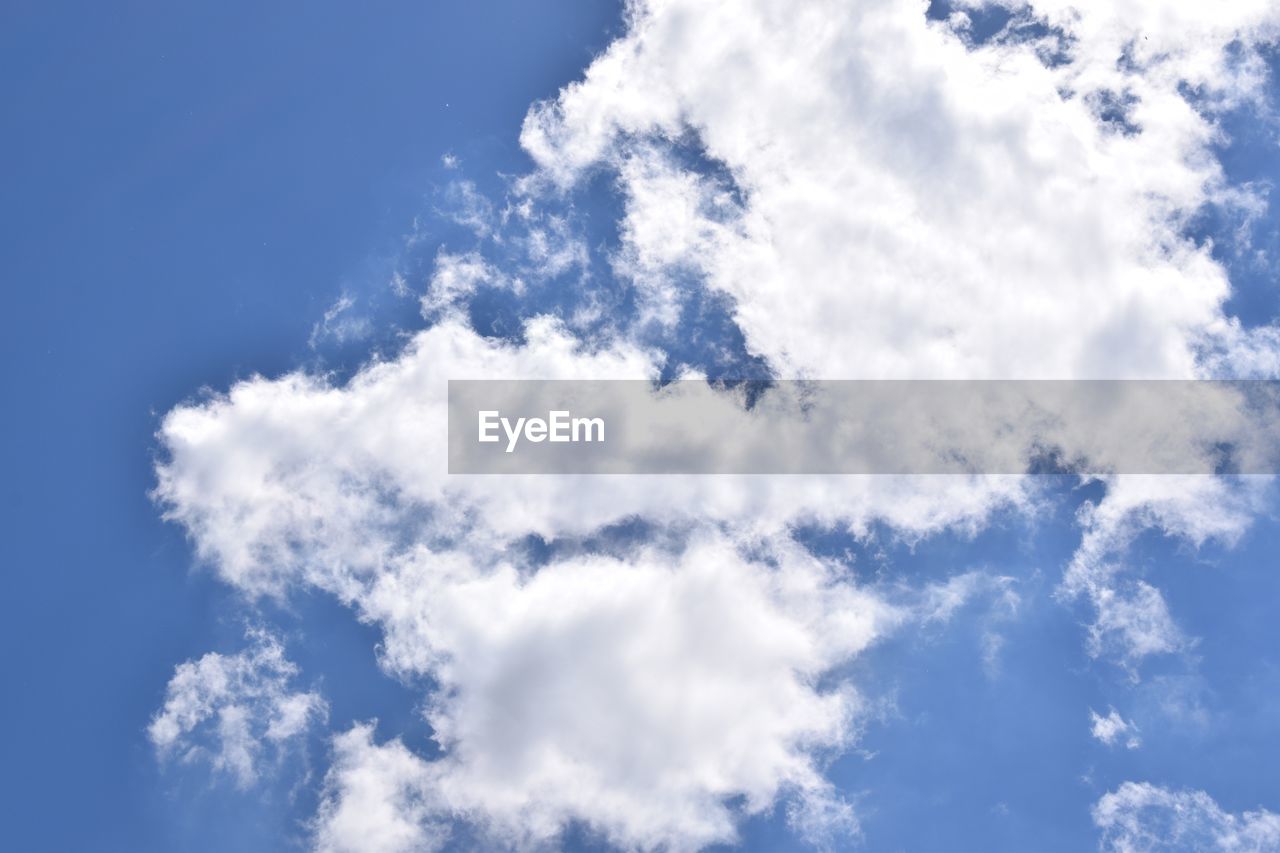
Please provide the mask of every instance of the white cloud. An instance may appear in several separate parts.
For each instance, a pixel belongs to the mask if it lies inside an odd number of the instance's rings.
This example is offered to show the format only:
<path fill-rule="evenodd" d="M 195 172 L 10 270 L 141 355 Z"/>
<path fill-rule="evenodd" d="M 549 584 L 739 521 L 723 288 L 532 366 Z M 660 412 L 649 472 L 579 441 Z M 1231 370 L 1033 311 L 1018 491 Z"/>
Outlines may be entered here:
<path fill-rule="evenodd" d="M 1178 234 L 1187 217 L 1222 192 L 1222 173 L 1207 149 L 1217 130 L 1183 95 L 1185 83 L 1235 103 L 1258 90 L 1261 63 L 1229 61 L 1227 45 L 1251 46 L 1275 33 L 1277 13 L 1269 2 L 1238 2 L 1206 15 L 1183 3 L 1033 3 L 1029 8 L 1072 38 L 1071 61 L 1046 68 L 1032 43 L 1003 39 L 973 49 L 944 25 L 926 23 L 923 4 L 892 2 L 790 4 L 658 0 L 634 4 L 629 31 L 556 99 L 530 111 L 521 139 L 549 180 L 567 186 L 598 165 L 615 170 L 626 201 L 622 255 L 647 291 L 664 267 L 699 269 L 708 285 L 734 297 L 747 344 L 785 374 L 821 377 L 1183 377 L 1197 375 L 1196 352 L 1205 340 L 1236 336 L 1219 307 L 1229 286 L 1221 266 Z M 682 133 L 691 133 L 741 189 L 741 207 L 715 203 L 717 181 L 665 152 Z M 1095 114 L 1091 93 L 1128 92 L 1139 134 L 1119 135 Z"/>
<path fill-rule="evenodd" d="M 248 788 L 258 779 L 264 759 L 277 760 L 292 741 L 306 734 L 311 725 L 326 716 L 327 706 L 318 693 L 291 691 L 290 686 L 298 668 L 286 659 L 279 640 L 262 630 L 248 631 L 249 647 L 233 656 L 211 653 L 179 665 L 168 685 L 164 705 L 151 722 L 147 733 L 162 758 L 177 754 L 184 762 L 207 761 L 216 771 L 229 773 L 240 788 Z"/>
<path fill-rule="evenodd" d="M 356 306 L 355 298 L 343 293 L 330 308 L 326 310 L 321 321 L 313 325 L 312 331 L 307 344 L 313 349 L 317 348 L 322 341 L 332 340 L 339 344 L 362 340 L 370 336 L 373 330 L 372 321 L 367 317 L 355 315 L 349 312 Z"/>
<path fill-rule="evenodd" d="M 985 674 L 993 679 L 999 676 L 1001 668 L 1001 656 L 1006 640 L 1000 630 L 1001 625 L 1017 617 L 1023 599 L 1016 589 L 1016 578 L 1005 575 L 996 575 L 984 570 L 976 570 L 954 575 L 943 582 L 928 584 L 919 593 L 912 611 L 915 619 L 927 626 L 935 623 L 948 624 L 963 607 L 977 601 L 985 601 L 986 609 L 979 617 L 981 629 L 979 648 Z"/>
<path fill-rule="evenodd" d="M 485 340 L 452 319 L 419 334 L 397 360 L 372 365 L 341 388 L 302 374 L 242 382 L 228 394 L 172 411 L 161 429 L 169 459 L 160 468 L 157 496 L 193 535 L 198 552 L 227 580 L 253 596 L 307 584 L 332 593 L 384 630 L 383 664 L 398 675 L 429 675 L 439 687 L 430 694 L 432 725 L 448 754 L 430 767 L 440 806 L 431 819 L 460 814 L 507 838 L 549 839 L 571 820 L 583 821 L 624 845 L 688 847 L 733 838 L 740 811 L 726 808 L 724 799 L 740 795 L 751 813 L 786 798 L 802 830 L 816 836 L 856 824 L 822 778 L 820 756 L 851 744 L 860 706 L 856 690 L 842 677 L 820 690 L 814 685 L 895 624 L 894 609 L 788 544 L 787 528 L 803 520 L 839 524 L 864 532 L 880 517 L 908 535 L 976 525 L 994 508 L 1024 501 L 1028 484 L 1019 478 L 795 478 L 447 477 L 444 458 L 445 378 L 470 376 L 639 377 L 657 372 L 648 353 L 620 341 L 594 353 L 583 349 L 553 321 L 531 322 L 522 346 Z M 528 575 L 504 556 L 510 543 L 529 533 L 569 540 L 637 515 L 702 543 L 679 557 L 651 550 L 626 557 L 556 560 Z M 773 568 L 739 556 L 770 548 Z M 343 815 L 337 793 L 330 811 Z"/>
<path fill-rule="evenodd" d="M 1149 582 L 1127 576 L 1124 558 L 1132 541 L 1144 531 L 1154 529 L 1197 548 L 1212 540 L 1232 545 L 1242 535 L 1268 495 L 1272 481 L 1270 477 L 1248 476 L 1230 478 L 1155 475 L 1108 478 L 1106 499 L 1082 508 L 1080 522 L 1085 534 L 1066 571 L 1058 593 L 1065 598 L 1086 597 L 1097 615 L 1089 630 L 1089 652 L 1094 656 L 1112 656 L 1136 675 L 1136 667 L 1146 656 L 1179 651 L 1192 643 L 1177 626 L 1160 591 Z"/>
<path fill-rule="evenodd" d="M 955 575 L 942 582 L 931 584 L 924 588 L 917 609 L 919 618 L 926 622 L 949 622 L 958 610 L 983 594 L 992 601 L 992 610 L 998 610 L 1002 615 L 1011 616 L 1017 612 L 1021 599 L 1015 588 L 1015 578 L 1008 576 L 994 575 L 986 571 L 974 570 Z"/>
<path fill-rule="evenodd" d="M 627 561 L 591 556 L 551 564 L 528 576 L 507 565 L 481 571 L 460 556 L 413 553 L 382 577 L 359 607 L 386 628 L 385 663 L 396 672 L 429 675 L 439 683 L 427 715 L 444 756 L 431 761 L 415 758 L 398 742 L 373 747 L 368 729 L 359 727 L 335 741 L 337 756 L 318 821 L 320 849 L 348 849 L 367 836 L 369 849 L 405 849 L 437 839 L 448 817 L 465 816 L 493 842 L 525 847 L 552 841 L 574 819 L 623 848 L 690 849 L 735 839 L 737 817 L 766 810 L 782 797 L 798 830 L 817 839 L 856 834 L 857 821 L 821 775 L 821 755 L 849 744 L 856 735 L 863 704 L 851 685 L 839 681 L 819 688 L 823 676 L 852 658 L 902 618 L 899 612 L 850 584 L 835 569 L 791 547 L 771 555 L 769 564 L 746 560 L 723 538 L 699 540 L 679 556 L 647 551 Z"/>
<path fill-rule="evenodd" d="M 322 800 L 313 823 L 316 849 L 325 853 L 417 853 L 439 849 L 448 838 L 448 826 L 433 819 L 439 801 L 433 794 L 427 764 L 396 739 L 378 746 L 373 741 L 373 725 L 357 724 L 333 740 L 334 760 L 326 776 Z"/>
<path fill-rule="evenodd" d="M 1206 792 L 1188 790 L 1176 791 L 1146 783 L 1125 782 L 1117 789 L 1104 795 L 1093 808 L 1094 823 L 1103 831 L 1102 848 L 1123 853 L 1169 850 L 1269 851 L 1280 850 L 1280 815 L 1261 809 L 1235 814 L 1225 812 Z"/>
<path fill-rule="evenodd" d="M 491 235 L 497 223 L 495 212 L 491 203 L 484 195 L 479 192 L 472 181 L 458 180 L 449 182 L 444 191 L 444 200 L 447 206 L 440 212 L 455 223 L 468 229 L 477 237 L 483 238 Z M 452 164 L 444 160 L 445 167 L 451 169 L 458 166 L 456 159 Z"/>
<path fill-rule="evenodd" d="M 1128 749 L 1137 749 L 1141 744 L 1141 739 L 1136 725 L 1129 721 L 1124 720 L 1115 709 L 1111 708 L 1107 716 L 1103 717 L 1095 711 L 1090 710 L 1091 724 L 1091 733 L 1094 738 L 1109 746 L 1121 743 Z"/>
<path fill-rule="evenodd" d="M 664 362 L 629 325 L 588 345 L 569 331 L 574 319 L 532 318 L 518 344 L 482 338 L 453 310 L 480 286 L 517 286 L 518 275 L 477 253 L 441 253 L 423 307 L 439 321 L 343 385 L 303 373 L 251 380 L 172 410 L 163 421 L 156 497 L 222 578 L 253 597 L 307 585 L 330 593 L 384 631 L 383 664 L 395 674 L 431 676 L 429 716 L 444 755 L 427 761 L 394 739 L 377 746 L 367 725 L 340 735 L 315 831 L 321 849 L 414 849 L 439 845 L 451 818 L 516 844 L 549 840 L 576 819 L 623 846 L 686 848 L 735 838 L 737 819 L 787 799 L 796 827 L 814 836 L 855 832 L 857 819 L 822 777 L 822 757 L 855 739 L 861 700 L 840 668 L 897 622 L 897 611 L 790 542 L 793 526 L 810 523 L 865 535 L 877 522 L 910 539 L 946 529 L 977 531 L 998 508 L 1031 509 L 1037 486 L 1024 478 L 448 477 L 445 453 L 446 380 L 464 378 L 654 378 Z M 1238 2 L 1202 9 L 1183 3 L 1033 3 L 1030 10 L 1070 36 L 1070 61 L 1046 67 L 1031 44 L 1001 38 L 975 49 L 950 23 L 926 21 L 924 3 L 656 0 L 632 6 L 626 33 L 555 99 L 530 111 L 520 138 L 539 166 L 501 212 L 464 181 L 452 185 L 447 216 L 492 243 L 509 215 L 525 221 L 528 267 L 550 277 L 587 264 L 587 252 L 564 222 L 536 213 L 542 192 L 561 193 L 598 168 L 611 171 L 625 205 L 613 271 L 634 283 L 644 302 L 638 324 L 675 322 L 690 274 L 731 299 L 748 348 L 781 374 L 820 377 L 1186 377 L 1274 363 L 1267 334 L 1243 332 L 1220 308 L 1230 289 L 1223 267 L 1179 235 L 1202 204 L 1231 198 L 1209 146 L 1217 130 L 1183 95 L 1187 83 L 1220 106 L 1252 98 L 1262 71 L 1249 51 L 1275 28 L 1274 3 Z M 1256 488 L 1213 479 L 1112 479 L 1106 499 L 1080 519 L 1086 536 L 1063 581 L 1064 597 L 1085 596 L 1097 610 L 1090 648 L 1134 666 L 1146 656 L 1185 644 L 1156 586 L 1128 575 L 1121 557 L 1138 532 L 1153 525 L 1193 543 L 1236 537 L 1248 521 Z M 512 563 L 512 544 L 531 534 L 569 543 L 635 517 L 672 534 L 687 550 L 626 547 L 622 556 L 558 556 L 536 569 Z M 226 704 L 226 767 L 253 766 L 254 713 L 196 690 L 192 707 Z M 1134 133 L 1119 133 L 1096 113 L 1106 92 L 1129 93 Z M 186 730 L 180 702 L 152 725 L 157 744 Z M 940 587 L 929 611 L 941 622 L 972 590 Z M 1226 61 L 1229 43 L 1241 44 L 1245 62 Z"/>
<path fill-rule="evenodd" d="M 254 594 L 278 591 L 292 581 L 311 582 L 349 599 L 404 542 L 406 527 L 421 538 L 454 541 L 465 532 L 468 550 L 501 551 L 510 541 L 531 533 L 550 539 L 583 535 L 638 515 L 657 524 L 724 523 L 749 536 L 785 534 L 792 524 L 805 522 L 846 527 L 860 534 L 880 519 L 907 535 L 922 535 L 946 528 L 975 529 L 993 509 L 1026 503 L 1035 486 L 1021 477 L 898 478 L 894 477 L 577 477 L 495 478 L 446 475 L 447 380 L 470 378 L 642 378 L 658 375 L 656 355 L 622 340 L 590 351 L 550 318 L 536 318 L 527 325 L 523 345 L 485 339 L 454 318 L 416 335 L 397 360 L 373 364 L 341 388 L 320 377 L 296 373 L 273 380 L 255 378 L 236 385 L 228 394 L 177 408 L 166 416 L 159 435 L 169 457 L 159 468 L 156 495 L 170 517 L 191 531 L 200 556 L 213 564 L 224 578 Z"/>
<path fill-rule="evenodd" d="M 429 718 L 447 754 L 439 785 L 456 810 L 481 811 L 508 835 L 547 839 L 576 816 L 623 846 L 689 848 L 734 838 L 734 815 L 724 801 L 742 795 L 747 813 L 765 810 L 786 790 L 825 794 L 816 753 L 851 743 L 862 703 L 849 683 L 819 688 L 820 678 L 861 651 L 898 620 L 893 609 L 841 579 L 834 570 L 792 548 L 773 554 L 774 566 L 744 560 L 729 543 L 717 538 L 695 543 L 680 556 L 645 551 L 632 561 L 591 557 L 554 563 L 525 578 L 511 567 L 480 573 L 426 555 L 383 577 L 368 599 L 367 611 L 388 627 L 386 658 L 395 670 L 427 671 L 442 684 Z"/>
<path fill-rule="evenodd" d="M 551 214 L 536 217 L 530 212 L 521 216 L 527 231 L 520 241 L 527 257 L 531 273 L 541 278 L 556 277 L 574 268 L 585 270 L 589 263 L 589 252 L 584 239 L 576 233 L 570 223 L 564 216 Z"/>
<path fill-rule="evenodd" d="M 681 272 L 694 270 L 706 286 L 730 295 L 748 347 L 785 376 L 997 378 L 1275 375 L 1276 329 L 1244 330 L 1221 310 L 1231 287 L 1223 267 L 1181 234 L 1190 217 L 1207 204 L 1235 206 L 1256 216 L 1260 199 L 1226 184 L 1210 146 L 1219 137 L 1213 112 L 1260 99 L 1267 68 L 1255 49 L 1280 33 L 1280 8 L 1263 0 L 1242 0 L 1213 7 L 1161 0 L 1124 3 L 1049 0 L 1007 4 L 1019 20 L 1048 26 L 1043 37 L 1003 35 L 974 47 L 962 9 L 948 22 L 926 22 L 923 4 L 876 0 L 854 4 L 655 0 L 633 4 L 629 30 L 589 67 L 582 79 L 528 113 L 521 140 L 540 166 L 539 180 L 564 188 L 604 167 L 615 174 L 625 202 L 617 269 L 634 280 L 651 315 L 671 324 L 682 307 Z M 1132 487 L 1114 483 L 1067 575 L 1066 595 L 1086 594 L 1099 614 L 1089 637 L 1093 654 L 1113 654 L 1132 668 L 1147 655 L 1177 650 L 1186 644 L 1155 585 L 1123 576 L 1120 541 L 1149 521 L 1191 541 L 1235 536 L 1243 526 L 1238 488 L 1202 478 L 1150 496 L 1141 512 L 1125 494 Z M 1098 105 L 1127 102 L 1129 132 L 1119 132 Z M 677 138 L 723 167 L 718 174 L 672 149 Z"/>
<path fill-rule="evenodd" d="M 464 299 L 475 293 L 481 286 L 516 287 L 506 276 L 484 260 L 476 251 L 458 254 L 440 250 L 435 257 L 434 268 L 426 293 L 422 296 L 421 303 L 424 316 L 432 317 L 441 312 L 457 311 Z"/>

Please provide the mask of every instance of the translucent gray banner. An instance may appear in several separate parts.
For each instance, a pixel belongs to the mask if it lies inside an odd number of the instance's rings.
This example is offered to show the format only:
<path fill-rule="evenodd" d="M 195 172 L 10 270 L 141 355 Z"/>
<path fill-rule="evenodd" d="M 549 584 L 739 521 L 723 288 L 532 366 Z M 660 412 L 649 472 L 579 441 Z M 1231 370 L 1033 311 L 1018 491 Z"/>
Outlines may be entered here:
<path fill-rule="evenodd" d="M 449 383 L 448 461 L 450 474 L 1009 474 L 1067 472 L 1097 474 L 1273 474 L 1280 470 L 1280 382 L 1258 380 L 1202 381 L 1131 380 L 1105 381 L 782 381 L 720 385 L 691 380 L 662 384 L 639 380 L 454 380 Z"/>

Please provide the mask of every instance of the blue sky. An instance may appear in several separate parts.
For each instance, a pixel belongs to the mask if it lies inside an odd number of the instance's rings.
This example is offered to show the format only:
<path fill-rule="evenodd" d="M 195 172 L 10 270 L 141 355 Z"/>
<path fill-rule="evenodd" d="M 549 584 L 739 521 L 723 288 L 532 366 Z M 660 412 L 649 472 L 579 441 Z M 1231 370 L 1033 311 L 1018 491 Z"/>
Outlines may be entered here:
<path fill-rule="evenodd" d="M 4 560 L 12 582 L 6 632 L 6 766 L 6 848 L 26 850 L 274 849 L 293 824 L 290 815 L 267 809 L 237 828 L 254 799 L 226 796 L 194 779 L 183 789 L 195 799 L 168 795 L 175 779 L 159 774 L 144 730 L 176 662 L 240 640 L 235 597 L 194 565 L 181 531 L 160 521 L 149 499 L 158 415 L 206 385 L 218 387 L 254 372 L 274 373 L 315 358 L 306 343 L 312 327 L 345 287 L 372 289 L 390 252 L 441 178 L 440 156 L 447 151 L 488 164 L 476 178 L 522 167 L 516 132 L 528 104 L 572 79 L 618 25 L 618 9 L 599 3 L 497 6 L 483 15 L 418 3 L 389 4 L 377 16 L 336 6 L 270 11 L 247 3 L 197 11 L 157 3 L 112 10 L 81 4 L 13 4 L 4 13 L 3 83 L 8 111 L 4 276 L 15 304 L 5 325 L 5 384 L 21 400 L 5 427 L 11 451 Z M 339 649 L 315 653 L 357 697 L 369 690 L 383 699 L 347 712 L 349 716 L 408 714 L 412 701 L 374 672 L 369 634 L 318 601 L 324 642 Z M 60 812 L 67 801 L 84 809 L 74 822 Z"/>
<path fill-rule="evenodd" d="M 321 3 L 303 10 L 230 3 L 206 10 L 143 2 L 122 8 L 15 2 L 3 14 L 0 84 L 7 107 L 3 271 L 8 301 L 4 345 L 6 468 L 3 803 L 2 848 L 20 851 L 308 850 L 325 807 L 339 803 L 333 738 L 371 719 L 380 745 L 398 738 L 427 765 L 442 755 L 425 714 L 446 676 L 438 666 L 392 672 L 393 621 L 373 603 L 298 570 L 277 598 L 232 575 L 229 546 L 192 520 L 214 509 L 152 494 L 177 445 L 163 418 L 242 381 L 302 370 L 340 386 L 375 355 L 393 364 L 418 331 L 451 323 L 532 354 L 531 318 L 552 313 L 590 346 L 656 349 L 655 374 L 693 368 L 719 378 L 845 371 L 842 353 L 876 337 L 816 323 L 864 279 L 841 280 L 809 316 L 802 298 L 759 291 L 759 315 L 734 314 L 755 297 L 720 278 L 746 246 L 854 244 L 870 231 L 837 221 L 832 232 L 733 245 L 753 221 L 788 222 L 764 206 L 776 188 L 731 136 L 758 131 L 726 123 L 717 88 L 680 90 L 693 125 L 673 132 L 663 118 L 614 116 L 617 150 L 587 158 L 567 185 L 516 189 L 519 177 L 572 161 L 589 132 L 570 126 L 550 156 L 520 142 L 530 104 L 555 97 L 629 28 L 618 5 L 606 3 L 384 4 L 368 11 Z M 1186 643 L 1133 661 L 1088 647 L 1096 600 L 1062 593 L 1063 576 L 1088 533 L 1078 511 L 1105 498 L 1102 486 L 1043 477 L 1032 502 L 994 499 L 948 525 L 904 520 L 891 507 L 866 525 L 786 523 L 785 536 L 847 574 L 844 580 L 906 614 L 903 625 L 821 671 L 810 687 L 854 683 L 862 703 L 849 737 L 799 752 L 855 812 L 859 829 L 827 838 L 836 850 L 1085 850 L 1107 839 L 1091 809 L 1131 780 L 1169 791 L 1205 791 L 1228 816 L 1279 808 L 1280 656 L 1275 492 L 1263 493 L 1235 534 L 1194 544 L 1184 515 L 1149 524 L 1108 553 L 1125 573 L 1088 578 L 1130 594 L 1140 579 L 1157 588 Z M 148 731 L 179 663 L 244 650 L 246 624 L 267 628 L 297 668 L 288 689 L 320 694 L 328 711 L 242 789 L 206 761 L 159 757 Z M 1246 332 L 1274 324 L 1276 220 L 1265 191 L 1279 176 L 1274 76 L 1227 105 L 1179 86 L 1225 133 L 1203 149 L 1224 168 L 1223 186 L 1257 191 L 1257 206 L 1178 196 L 1171 229 L 1221 266 L 1234 290 L 1217 317 L 1235 317 Z M 632 554 L 703 523 L 692 511 L 668 529 L 612 494 L 622 516 L 587 532 L 560 520 L 514 535 L 503 554 L 531 572 L 578 553 Z M 687 255 L 653 261 L 676 237 L 645 240 L 640 174 L 696 177 Z M 745 782 L 725 796 L 740 836 L 725 849 L 802 849 L 786 778 L 757 810 L 743 806 Z M 872 161 L 934 182 L 947 156 L 929 151 L 932 123 L 907 108 L 868 123 L 869 133 L 902 133 L 918 162 Z M 604 850 L 626 834 L 587 808 L 566 813 L 553 845 Z M 441 270 L 469 252 L 489 266 L 488 278 L 432 314 L 418 298 L 439 291 Z M 1141 746 L 1108 745 L 1090 734 L 1090 712 L 1114 709 L 1140 732 Z M 537 255 L 535 236 L 571 234 L 583 254 L 561 268 Z M 930 617 L 928 593 L 963 575 L 974 579 L 952 611 Z M 398 541 L 441 534 L 394 498 Z M 820 275 L 850 266 L 786 266 L 779 276 L 821 290 Z M 720 517 L 712 525 L 739 550 L 763 546 Z M 450 843 L 464 848 L 483 831 L 454 814 Z M 302 567 L 329 552 L 289 530 Z M 923 214 L 939 252 L 966 243 Z M 1040 370 L 1087 362 L 1073 349 L 1061 359 L 1024 354 Z M 636 93 L 623 86 L 582 97 L 617 106 Z M 1195 285 L 1203 269 L 1174 256 L 1169 268 Z M 978 52 L 991 37 L 976 13 L 967 48 Z M 760 93 L 760 114 L 780 124 L 791 115 Z M 1157 364 L 1118 343 L 1114 363 Z M 1278 53 L 1261 38 L 1256 55 L 1274 73 Z M 482 228 L 468 221 L 469 191 L 482 201 Z M 682 309 L 673 321 L 656 319 L 673 292 Z M 537 213 L 528 220 L 501 212 L 525 199 Z M 1087 339 L 1080 348 L 1106 348 L 1110 327 Z M 848 310 L 869 317 L 883 301 Z M 727 87 L 731 104 L 751 97 Z"/>

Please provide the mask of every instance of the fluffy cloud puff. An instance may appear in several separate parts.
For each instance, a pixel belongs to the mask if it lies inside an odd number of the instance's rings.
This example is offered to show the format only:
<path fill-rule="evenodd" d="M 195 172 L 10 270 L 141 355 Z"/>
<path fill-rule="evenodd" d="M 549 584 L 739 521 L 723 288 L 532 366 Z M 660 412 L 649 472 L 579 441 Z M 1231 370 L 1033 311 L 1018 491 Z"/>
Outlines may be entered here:
<path fill-rule="evenodd" d="M 228 394 L 177 408 L 166 416 L 159 435 L 169 457 L 158 469 L 157 495 L 169 518 L 185 525 L 200 552 L 229 581 L 254 594 L 280 591 L 292 581 L 310 581 L 349 600 L 374 578 L 387 559 L 413 541 L 428 541 L 445 550 L 465 537 L 468 552 L 498 554 L 512 541 L 531 533 L 550 539 L 579 536 L 637 516 L 662 524 L 723 523 L 746 535 L 779 534 L 796 522 L 842 524 L 860 532 L 879 519 L 909 534 L 921 535 L 951 526 L 975 527 L 996 507 L 1026 504 L 1033 485 L 1018 477 L 893 478 L 863 477 L 520 477 L 448 476 L 446 448 L 448 378 L 646 378 L 658 375 L 656 356 L 622 340 L 596 352 L 585 349 L 554 320 L 538 317 L 527 326 L 525 343 L 511 344 L 483 338 L 455 317 L 418 334 L 397 360 L 371 365 L 343 387 L 301 372 L 276 379 L 255 378 L 238 384 Z"/>
<path fill-rule="evenodd" d="M 1141 740 L 1136 724 L 1126 720 L 1112 707 L 1106 717 L 1100 715 L 1095 711 L 1090 710 L 1091 726 L 1091 733 L 1094 738 L 1109 746 L 1120 743 L 1129 749 L 1135 749 L 1141 745 Z"/>
<path fill-rule="evenodd" d="M 615 172 L 625 199 L 623 270 L 633 272 L 664 314 L 680 301 L 675 270 L 696 269 L 708 286 L 732 296 L 748 346 L 784 374 L 820 377 L 1186 377 L 1198 374 L 1197 353 L 1207 340 L 1233 339 L 1239 331 L 1220 311 L 1230 286 L 1221 267 L 1180 233 L 1190 215 L 1225 192 L 1220 170 L 1208 147 L 1216 134 L 1205 103 L 1235 103 L 1255 92 L 1264 75 L 1251 49 L 1277 32 L 1274 5 L 1246 0 L 1199 13 L 1185 3 L 1034 3 L 1014 9 L 1051 29 L 1043 38 L 996 38 L 976 48 L 953 24 L 926 21 L 925 4 L 877 0 L 855 3 L 653 1 L 632 3 L 629 29 L 575 83 L 528 115 L 521 138 L 548 180 L 565 187 L 600 165 Z M 727 181 L 671 149 L 677 139 L 723 167 Z M 1100 105 L 1118 98 L 1127 106 L 1122 129 Z M 1064 44 L 1065 53 L 1046 63 L 1045 48 Z M 1199 104 L 1186 97 L 1187 88 L 1203 93 Z"/>
<path fill-rule="evenodd" d="M 290 690 L 290 684 L 297 673 L 297 667 L 285 658 L 283 648 L 278 639 L 261 629 L 249 631 L 250 647 L 234 655 L 211 653 L 179 665 L 167 686 L 164 704 L 149 726 L 148 735 L 161 756 L 179 755 L 184 762 L 207 760 L 216 771 L 230 773 L 238 787 L 247 788 L 257 781 L 264 756 L 273 760 L 326 715 L 327 705 L 317 692 Z"/>
<path fill-rule="evenodd" d="M 903 613 L 851 585 L 836 569 L 792 547 L 747 560 L 722 537 L 700 538 L 679 554 L 645 551 L 627 560 L 589 556 L 554 563 L 530 574 L 506 565 L 482 570 L 459 555 L 410 554 L 381 577 L 359 607 L 386 628 L 385 664 L 400 674 L 427 674 L 439 685 L 427 714 L 444 757 L 431 761 L 408 759 L 399 743 L 374 746 L 367 728 L 341 735 L 318 827 L 321 848 L 344 849 L 342 838 L 364 839 L 349 826 L 364 816 L 394 812 L 384 850 L 437 838 L 448 817 L 467 817 L 494 841 L 525 847 L 550 841 L 573 819 L 622 847 L 689 849 L 735 839 L 737 816 L 769 809 L 780 795 L 795 802 L 796 821 L 809 833 L 856 827 L 821 775 L 820 756 L 846 746 L 856 733 L 862 701 L 848 682 L 822 680 L 905 617 Z M 388 767 L 393 779 L 366 769 L 371 764 Z M 741 797 L 741 810 L 727 804 Z"/>

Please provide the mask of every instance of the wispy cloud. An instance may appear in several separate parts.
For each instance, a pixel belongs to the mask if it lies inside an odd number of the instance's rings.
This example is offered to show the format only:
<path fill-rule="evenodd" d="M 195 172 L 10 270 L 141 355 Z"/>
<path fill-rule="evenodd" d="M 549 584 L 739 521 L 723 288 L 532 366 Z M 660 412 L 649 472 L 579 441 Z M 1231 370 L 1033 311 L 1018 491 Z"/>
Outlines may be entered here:
<path fill-rule="evenodd" d="M 1125 782 L 1118 789 L 1103 796 L 1093 808 L 1093 820 L 1103 833 L 1102 848 L 1123 853 L 1142 851 L 1208 850 L 1229 851 L 1262 851 L 1280 849 L 1280 815 L 1265 809 L 1252 810 L 1237 814 L 1226 812 L 1203 790 L 1174 790 L 1146 783 Z"/>
<path fill-rule="evenodd" d="M 177 756 L 185 763 L 205 761 L 216 771 L 230 775 L 238 787 L 246 788 L 257 782 L 265 761 L 268 766 L 282 757 L 287 749 L 327 715 L 327 705 L 317 692 L 290 689 L 298 668 L 285 658 L 281 642 L 263 629 L 251 629 L 246 636 L 251 645 L 234 655 L 211 653 L 179 665 L 167 686 L 164 704 L 147 729 L 150 738 L 161 757 Z"/>

